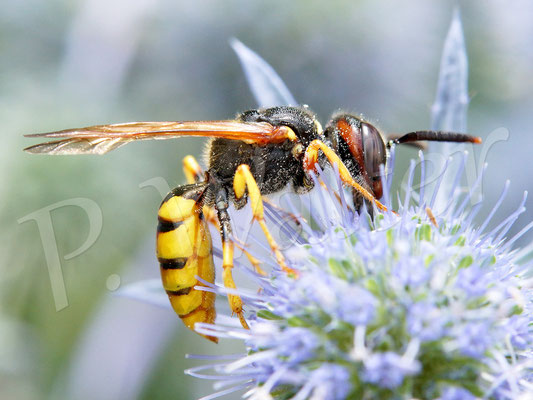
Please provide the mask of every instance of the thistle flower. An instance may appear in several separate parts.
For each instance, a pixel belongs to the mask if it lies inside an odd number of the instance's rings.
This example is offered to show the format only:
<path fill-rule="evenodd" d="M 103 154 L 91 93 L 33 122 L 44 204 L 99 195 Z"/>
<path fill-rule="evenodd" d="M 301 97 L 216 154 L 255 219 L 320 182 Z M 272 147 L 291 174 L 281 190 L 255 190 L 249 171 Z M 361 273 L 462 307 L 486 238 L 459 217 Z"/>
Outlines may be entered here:
<path fill-rule="evenodd" d="M 412 205 L 410 190 L 398 209 L 398 215 L 391 213 L 379 214 L 372 220 L 365 213 L 358 215 L 351 212 L 344 200 L 337 202 L 331 182 L 326 189 L 320 189 L 324 230 L 313 230 L 307 225 L 298 244 L 285 251 L 291 267 L 299 270 L 302 277 L 296 280 L 275 269 L 271 277 L 259 280 L 262 289 L 259 295 L 242 294 L 251 313 L 250 331 L 224 324 L 196 326 L 202 334 L 244 340 L 248 352 L 238 359 L 194 368 L 187 371 L 191 376 L 214 378 L 205 371 L 211 368 L 221 382 L 239 383 L 234 388 L 242 389 L 241 383 L 249 389 L 245 396 L 254 399 L 286 398 L 303 399 L 387 398 L 460 399 L 486 397 L 515 399 L 533 389 L 533 337 L 531 307 L 533 282 L 526 274 L 532 263 L 519 265 L 505 245 L 514 240 L 496 241 L 497 232 L 480 232 L 469 223 L 470 211 L 459 211 L 460 203 L 455 202 L 443 212 L 430 217 L 426 213 L 426 204 Z M 226 292 L 222 287 L 213 287 L 214 292 Z M 410 171 L 411 182 L 415 170 L 413 162 Z M 521 206 L 510 219 L 514 219 L 522 210 Z"/>
<path fill-rule="evenodd" d="M 253 399 L 438 399 L 445 400 L 487 398 L 507 399 L 528 398 L 533 392 L 533 293 L 532 261 L 522 262 L 521 253 L 512 250 L 513 243 L 533 225 L 529 225 L 512 238 L 504 237 L 523 210 L 524 200 L 515 211 L 492 230 L 487 230 L 488 223 L 505 196 L 509 185 L 505 184 L 502 195 L 486 221 L 479 227 L 471 223 L 480 204 L 468 208 L 477 185 L 464 192 L 451 183 L 460 181 L 466 157 L 461 158 L 453 174 L 443 166 L 443 173 L 431 191 L 425 181 L 424 157 L 420 152 L 420 190 L 413 189 L 416 162 L 412 161 L 408 173 L 408 182 L 396 213 L 373 210 L 373 219 L 364 208 L 360 214 L 354 212 L 346 199 L 336 168 L 313 177 L 316 187 L 305 210 L 298 210 L 290 201 L 287 208 L 298 218 L 298 228 L 282 223 L 278 210 L 267 205 L 270 222 L 278 225 L 295 243 L 285 250 L 286 261 L 301 274 L 298 280 L 288 276 L 275 266 L 268 277 L 259 276 L 246 268 L 241 268 L 260 285 L 260 291 L 230 290 L 217 285 L 198 288 L 222 294 L 240 294 L 246 303 L 251 330 L 240 329 L 230 318 L 220 318 L 215 325 L 197 323 L 196 330 L 205 335 L 242 341 L 247 352 L 226 356 L 190 356 L 213 362 L 186 371 L 188 375 L 216 381 L 214 394 L 202 398 L 208 400 L 245 389 L 243 397 Z M 250 79 L 260 76 L 251 86 L 259 99 L 269 81 L 275 94 L 268 98 L 290 103 L 285 86 L 266 63 L 239 42 L 232 42 Z M 447 101 L 433 109 L 447 113 L 457 96 L 466 96 L 463 89 L 450 97 L 442 94 L 451 87 L 439 84 L 439 94 Z M 268 265 L 272 261 L 257 254 L 260 241 L 252 233 L 247 237 L 248 250 Z M 386 177 L 383 203 L 391 209 L 390 183 L 392 174 L 382 166 L 382 175 Z M 452 43 L 459 43 L 454 36 L 462 31 L 452 24 Z M 450 52 L 461 50 L 461 46 L 447 46 Z M 455 107 L 456 113 L 467 109 Z M 388 164 L 393 165 L 393 151 Z"/>
<path fill-rule="evenodd" d="M 478 397 L 517 398 L 533 391 L 533 354 L 532 279 L 527 275 L 532 263 L 520 264 L 509 249 L 517 237 L 504 240 L 505 233 L 523 210 L 523 204 L 494 230 L 486 232 L 487 221 L 479 228 L 470 223 L 479 206 L 466 209 L 476 185 L 459 201 L 461 191 L 456 189 L 466 159 L 453 169 L 456 176 L 443 178 L 442 190 L 437 183 L 429 197 L 424 195 L 423 157 L 421 153 L 421 189 L 417 193 L 412 187 L 415 163 L 411 163 L 406 193 L 396 213 L 377 214 L 373 220 L 364 212 L 358 216 L 349 207 L 335 172 L 326 190 L 318 184 L 318 177 L 314 177 L 317 189 L 307 213 L 320 228 L 314 230 L 303 219 L 299 221 L 302 233 L 290 232 L 297 243 L 286 251 L 287 261 L 302 274 L 299 280 L 292 279 L 275 269 L 269 279 L 256 278 L 261 287 L 260 295 L 248 296 L 241 292 L 250 310 L 251 328 L 249 332 L 231 325 L 197 326 L 200 333 L 245 341 L 247 352 L 238 359 L 189 369 L 187 373 L 201 378 L 218 379 L 221 391 L 205 398 L 210 399 L 234 390 L 248 389 L 244 397 L 256 399 L 308 399 L 380 398 L 471 399 Z M 466 117 L 466 57 L 459 18 L 456 14 L 445 48 L 433 123 L 440 129 L 447 119 L 449 128 L 464 129 Z M 254 89 L 259 85 L 253 81 L 254 71 L 272 74 L 268 66 L 241 44 L 233 42 Z M 390 207 L 388 186 L 383 200 Z M 258 99 L 266 89 L 253 90 Z M 222 287 L 212 287 L 215 292 L 228 293 Z M 251 56 L 254 67 L 246 67 Z M 205 375 L 210 368 L 215 374 Z M 507 183 L 502 198 L 507 194 Z"/>

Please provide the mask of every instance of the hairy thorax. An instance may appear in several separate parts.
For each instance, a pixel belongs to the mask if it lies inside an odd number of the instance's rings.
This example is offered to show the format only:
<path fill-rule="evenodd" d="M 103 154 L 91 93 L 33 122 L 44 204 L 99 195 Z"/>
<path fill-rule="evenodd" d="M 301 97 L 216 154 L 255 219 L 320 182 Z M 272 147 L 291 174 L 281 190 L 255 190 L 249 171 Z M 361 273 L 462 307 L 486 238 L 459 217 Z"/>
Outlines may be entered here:
<path fill-rule="evenodd" d="M 210 141 L 206 150 L 206 162 L 208 166 L 209 179 L 213 180 L 227 189 L 228 196 L 235 204 L 238 209 L 246 203 L 245 197 L 242 201 L 236 202 L 232 190 L 234 176 L 239 165 L 245 164 L 249 166 L 250 170 L 258 185 L 261 194 L 266 195 L 281 191 L 289 185 L 298 193 L 306 192 L 310 187 L 309 181 L 303 169 L 301 160 L 290 155 L 295 143 L 287 141 L 283 143 L 262 145 L 250 144 L 244 142 L 217 138 Z"/>

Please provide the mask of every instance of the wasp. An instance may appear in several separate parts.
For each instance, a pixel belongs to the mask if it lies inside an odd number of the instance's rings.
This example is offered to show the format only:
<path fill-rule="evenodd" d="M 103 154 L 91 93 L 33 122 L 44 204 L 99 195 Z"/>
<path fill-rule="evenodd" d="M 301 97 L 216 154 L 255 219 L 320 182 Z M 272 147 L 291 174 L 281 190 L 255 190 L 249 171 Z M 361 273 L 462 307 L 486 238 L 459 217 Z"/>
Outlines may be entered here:
<path fill-rule="evenodd" d="M 290 185 L 296 193 L 306 193 L 314 187 L 310 174 L 317 171 L 317 165 L 323 169 L 328 165 L 336 164 L 342 182 L 352 189 L 354 206 L 358 211 L 365 202 L 380 210 L 387 210 L 379 201 L 383 192 L 380 165 L 385 164 L 391 145 L 424 141 L 481 142 L 480 138 L 464 134 L 436 131 L 421 131 L 411 132 L 386 141 L 378 129 L 369 122 L 358 116 L 344 113 L 335 114 L 323 129 L 316 116 L 308 107 L 281 106 L 245 111 L 232 120 L 180 122 L 136 122 L 96 126 L 30 135 L 27 137 L 50 138 L 54 140 L 25 148 L 30 153 L 63 154 L 104 154 L 132 141 L 155 139 L 171 139 L 184 136 L 210 137 L 206 153 L 207 170 L 203 172 L 194 158 L 188 155 L 184 160 L 184 168 L 188 183 L 172 190 L 163 201 L 159 209 L 156 242 L 156 249 L 163 285 L 173 308 L 187 327 L 193 330 L 197 322 L 213 323 L 216 317 L 214 293 L 196 288 L 214 282 L 215 272 L 212 247 L 208 223 L 218 226 L 222 241 L 222 277 L 225 288 L 236 289 L 232 274 L 234 249 L 238 245 L 232 237 L 232 227 L 228 209 L 232 203 L 237 210 L 250 202 L 254 220 L 259 224 L 280 268 L 297 279 L 298 272 L 288 266 L 264 219 L 263 196 L 278 192 Z M 228 294 L 231 311 L 238 316 L 244 328 L 248 328 L 243 312 L 243 302 L 237 294 Z M 215 337 L 205 336 L 208 340 L 217 341 Z"/>

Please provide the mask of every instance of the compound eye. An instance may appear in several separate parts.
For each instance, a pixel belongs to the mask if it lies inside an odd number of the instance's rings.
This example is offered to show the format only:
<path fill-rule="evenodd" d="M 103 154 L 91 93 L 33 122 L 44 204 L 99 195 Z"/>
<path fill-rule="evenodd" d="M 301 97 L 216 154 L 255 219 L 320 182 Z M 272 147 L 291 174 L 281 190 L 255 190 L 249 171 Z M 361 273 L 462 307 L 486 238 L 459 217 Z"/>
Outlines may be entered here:
<path fill-rule="evenodd" d="M 379 168 L 380 164 L 385 164 L 386 158 L 386 153 L 385 144 L 380 134 L 376 128 L 369 123 L 363 122 L 361 125 L 361 130 L 365 169 L 369 178 L 374 182 L 380 180 L 380 170 Z"/>

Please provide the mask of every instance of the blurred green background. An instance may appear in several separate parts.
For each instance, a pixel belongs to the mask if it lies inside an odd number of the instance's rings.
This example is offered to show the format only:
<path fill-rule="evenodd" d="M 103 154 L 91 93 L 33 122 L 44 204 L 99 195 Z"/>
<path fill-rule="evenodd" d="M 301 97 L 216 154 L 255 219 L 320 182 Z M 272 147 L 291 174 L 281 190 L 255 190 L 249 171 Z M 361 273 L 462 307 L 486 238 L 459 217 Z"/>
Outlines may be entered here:
<path fill-rule="evenodd" d="M 232 37 L 238 38 L 272 64 L 298 100 L 311 106 L 324 121 L 338 108 L 363 114 L 389 133 L 428 128 L 443 43 L 451 19 L 454 2 L 411 0 L 391 4 L 379 1 L 251 1 L 94 0 L 76 1 L 3 0 L 0 15 L 0 111 L 2 143 L 0 157 L 0 399 L 192 399 L 211 392 L 210 384 L 183 375 L 183 370 L 196 364 L 183 358 L 185 353 L 224 353 L 242 350 L 227 342 L 216 346 L 185 330 L 172 311 L 112 295 L 115 288 L 143 279 L 159 277 L 158 267 L 153 253 L 156 212 L 162 197 L 154 187 L 140 188 L 148 182 L 167 182 L 171 187 L 182 183 L 181 157 L 202 152 L 202 139 L 133 144 L 105 156 L 51 157 L 26 155 L 20 149 L 34 143 L 22 134 L 95 124 L 144 120 L 226 119 L 255 106 L 236 57 L 227 42 Z M 506 179 L 512 179 L 511 193 L 498 215 L 506 216 L 517 206 L 524 190 L 531 190 L 531 156 L 533 113 L 533 3 L 524 1 L 457 2 L 461 10 L 470 62 L 470 90 L 469 132 L 485 137 L 502 126 L 509 131 L 509 139 L 494 144 L 487 152 L 488 172 L 483 182 L 484 208 L 477 219 L 487 216 Z M 65 261 L 64 256 L 76 250 L 87 238 L 91 226 L 85 212 L 76 206 L 58 207 L 51 215 L 68 306 L 57 311 L 38 224 L 19 220 L 52 204 L 79 198 L 90 198 L 101 211 L 103 226 L 96 242 L 80 255 Z M 402 171 L 416 152 L 409 149 L 399 151 L 398 171 Z M 512 231 L 516 232 L 533 218 L 529 210 Z"/>

